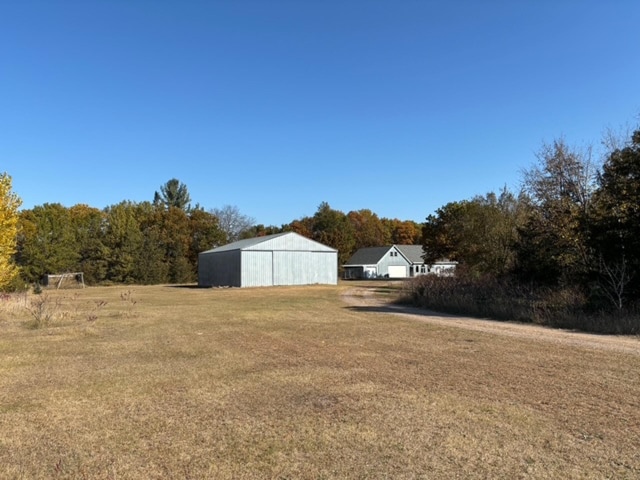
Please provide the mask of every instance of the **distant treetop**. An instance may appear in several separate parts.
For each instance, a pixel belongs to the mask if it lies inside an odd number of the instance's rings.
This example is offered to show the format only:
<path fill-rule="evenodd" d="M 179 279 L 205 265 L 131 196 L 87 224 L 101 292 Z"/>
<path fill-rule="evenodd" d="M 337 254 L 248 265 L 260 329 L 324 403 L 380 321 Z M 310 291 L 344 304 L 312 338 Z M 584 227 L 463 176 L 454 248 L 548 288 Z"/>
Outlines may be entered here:
<path fill-rule="evenodd" d="M 186 185 L 182 183 L 177 179 L 173 178 L 160 187 L 160 193 L 156 192 L 155 191 L 153 203 L 156 205 L 162 205 L 167 208 L 171 207 L 175 207 L 185 211 L 189 211 L 191 207 L 190 205 L 191 199 Z"/>

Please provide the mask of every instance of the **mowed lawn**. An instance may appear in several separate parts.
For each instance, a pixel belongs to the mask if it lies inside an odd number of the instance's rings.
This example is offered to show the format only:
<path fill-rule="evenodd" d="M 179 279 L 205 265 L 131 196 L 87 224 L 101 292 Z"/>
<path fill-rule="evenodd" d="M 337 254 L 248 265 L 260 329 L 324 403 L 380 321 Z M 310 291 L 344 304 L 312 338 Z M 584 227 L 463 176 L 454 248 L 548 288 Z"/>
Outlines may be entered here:
<path fill-rule="evenodd" d="M 141 287 L 104 287 L 50 292 L 44 306 L 57 313 L 48 328 L 27 329 L 26 298 L 4 300 L 0 310 L 0 479 L 245 479 L 298 479 L 605 478 L 640 478 L 640 354 L 607 351 L 465 330 L 352 307 L 341 301 L 341 294 L 354 284 L 327 286 L 248 289 L 204 289 L 163 286 Z"/>

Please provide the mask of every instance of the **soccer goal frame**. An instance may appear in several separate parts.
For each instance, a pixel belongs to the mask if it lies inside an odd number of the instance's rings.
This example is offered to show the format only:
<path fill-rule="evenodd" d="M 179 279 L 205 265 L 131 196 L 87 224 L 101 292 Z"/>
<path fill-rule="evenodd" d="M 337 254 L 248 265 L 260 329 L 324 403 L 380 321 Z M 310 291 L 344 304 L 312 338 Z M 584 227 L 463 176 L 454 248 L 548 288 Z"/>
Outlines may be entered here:
<path fill-rule="evenodd" d="M 83 272 L 67 272 L 69 273 L 57 274 L 48 274 L 44 276 L 44 286 L 50 288 L 54 288 L 58 289 L 63 288 L 85 288 L 84 277 Z"/>

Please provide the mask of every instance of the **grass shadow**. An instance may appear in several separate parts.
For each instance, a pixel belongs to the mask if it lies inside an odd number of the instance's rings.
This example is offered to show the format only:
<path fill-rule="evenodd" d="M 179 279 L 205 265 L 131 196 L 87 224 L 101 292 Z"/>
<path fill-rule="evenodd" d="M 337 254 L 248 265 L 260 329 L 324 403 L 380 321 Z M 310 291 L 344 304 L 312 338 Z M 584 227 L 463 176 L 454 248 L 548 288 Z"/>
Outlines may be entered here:
<path fill-rule="evenodd" d="M 406 304 L 387 304 L 389 305 L 367 306 L 348 306 L 342 307 L 348 310 L 356 312 L 373 313 L 400 314 L 405 314 L 416 315 L 426 317 L 455 318 L 462 318 L 465 316 L 423 309 L 416 307 L 407 306 Z"/>

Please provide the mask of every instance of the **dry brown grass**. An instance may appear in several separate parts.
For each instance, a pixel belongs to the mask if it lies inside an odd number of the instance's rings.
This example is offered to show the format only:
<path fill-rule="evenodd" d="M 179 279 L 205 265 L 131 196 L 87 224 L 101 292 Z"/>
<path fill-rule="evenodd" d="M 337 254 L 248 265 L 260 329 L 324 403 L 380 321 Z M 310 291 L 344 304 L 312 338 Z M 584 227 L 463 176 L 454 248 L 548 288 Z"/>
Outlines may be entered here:
<path fill-rule="evenodd" d="M 0 307 L 0 479 L 42 479 L 371 478 L 640 478 L 640 355 L 517 338 L 423 322 L 345 305 L 340 296 L 348 286 L 257 289 L 197 289 L 160 286 L 130 288 L 131 303 L 122 298 L 125 288 L 111 287 L 49 294 L 61 297 L 61 310 L 45 329 L 25 329 L 30 317 L 20 306 Z M 393 296 L 383 285 L 377 294 Z"/>

